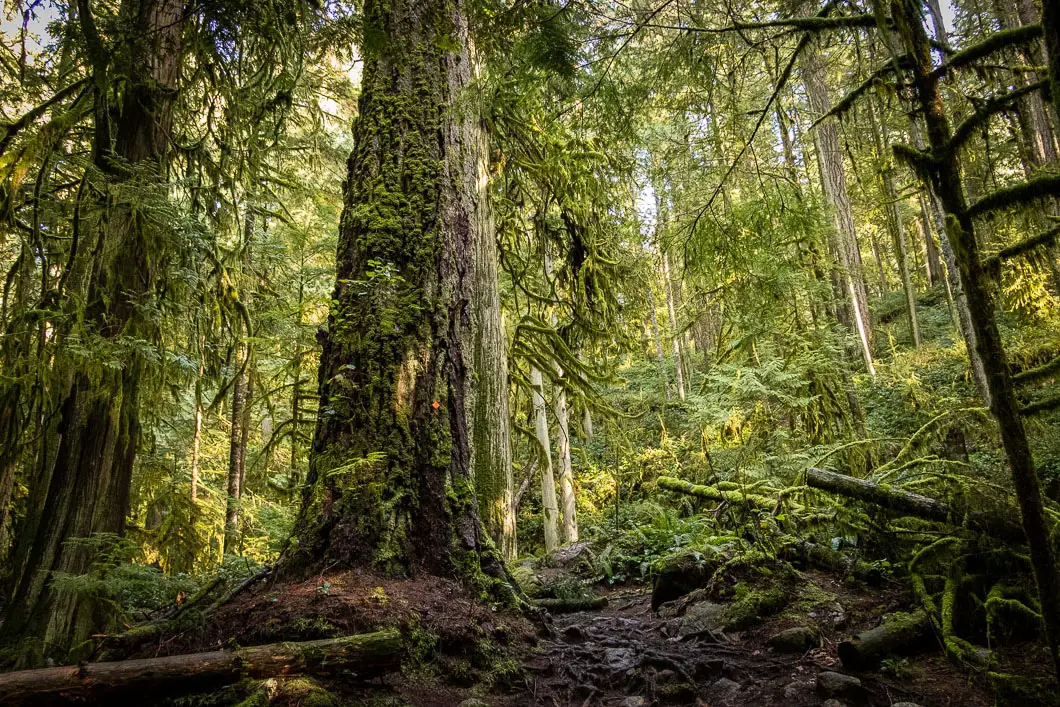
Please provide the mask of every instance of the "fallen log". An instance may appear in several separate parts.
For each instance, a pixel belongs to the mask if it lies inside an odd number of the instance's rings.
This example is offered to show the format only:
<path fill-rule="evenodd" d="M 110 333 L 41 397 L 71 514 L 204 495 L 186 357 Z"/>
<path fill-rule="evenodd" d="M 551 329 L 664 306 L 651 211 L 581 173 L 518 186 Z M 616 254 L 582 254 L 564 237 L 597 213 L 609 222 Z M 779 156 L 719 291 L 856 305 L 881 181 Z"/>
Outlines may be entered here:
<path fill-rule="evenodd" d="M 712 486 L 696 485 L 689 482 L 671 477 L 663 476 L 658 478 L 657 487 L 673 492 L 682 493 L 717 502 L 727 502 L 732 504 L 769 512 L 775 510 L 778 504 L 778 500 L 757 494 L 743 492 L 739 490 L 723 490 Z"/>
<path fill-rule="evenodd" d="M 552 613 L 571 613 L 580 611 L 597 610 L 604 608 L 608 603 L 606 597 L 590 597 L 592 598 L 574 599 L 569 599 L 547 598 L 537 599 L 534 603 L 539 607 L 547 610 Z"/>
<path fill-rule="evenodd" d="M 392 629 L 374 633 L 295 643 L 280 643 L 229 650 L 155 658 L 84 664 L 75 666 L 29 670 L 0 674 L 0 704 L 60 704 L 139 699 L 148 694 L 163 694 L 167 696 L 206 692 L 246 678 L 261 679 L 308 674 L 356 673 L 359 677 L 371 677 L 399 668 L 403 642 L 398 631 Z"/>
<path fill-rule="evenodd" d="M 871 563 L 860 561 L 845 554 L 806 540 L 797 540 L 782 546 L 778 549 L 778 557 L 798 566 L 811 566 L 825 571 L 836 572 L 874 586 L 882 585 L 883 579 L 882 570 Z"/>
<path fill-rule="evenodd" d="M 1019 522 L 993 514 L 971 511 L 965 511 L 933 498 L 837 473 L 811 467 L 807 472 L 806 479 L 808 486 L 883 507 L 887 509 L 923 519 L 959 526 L 966 526 L 973 530 L 1011 541 L 1024 542 L 1025 536 Z"/>
<path fill-rule="evenodd" d="M 901 613 L 893 615 L 880 626 L 860 633 L 850 639 L 839 644 L 837 651 L 843 666 L 849 670 L 859 670 L 874 669 L 880 661 L 889 654 L 911 649 L 932 634 L 932 624 L 923 610 L 909 614 Z"/>

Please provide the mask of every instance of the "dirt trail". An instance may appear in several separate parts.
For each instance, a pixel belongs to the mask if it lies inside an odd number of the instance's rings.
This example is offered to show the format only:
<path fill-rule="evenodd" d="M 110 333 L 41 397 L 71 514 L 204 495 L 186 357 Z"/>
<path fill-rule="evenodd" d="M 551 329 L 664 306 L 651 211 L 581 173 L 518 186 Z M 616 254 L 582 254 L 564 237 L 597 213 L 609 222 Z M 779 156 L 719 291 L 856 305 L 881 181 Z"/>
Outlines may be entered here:
<path fill-rule="evenodd" d="M 652 705 L 766 706 L 835 705 L 890 705 L 904 701 L 924 706 L 990 704 L 983 695 L 970 690 L 967 684 L 952 686 L 948 675 L 922 674 L 924 684 L 914 686 L 873 674 L 835 678 L 835 673 L 844 674 L 826 637 L 823 647 L 796 654 L 774 653 L 761 638 L 778 630 L 767 625 L 752 633 L 730 635 L 698 627 L 685 616 L 662 617 L 651 610 L 649 589 L 627 589 L 609 593 L 607 607 L 599 611 L 585 611 L 554 616 L 553 635 L 542 641 L 538 651 L 528 662 L 529 694 L 525 696 L 526 704 L 641 707 Z M 834 673 L 821 679 L 826 685 L 818 686 L 819 674 Z"/>

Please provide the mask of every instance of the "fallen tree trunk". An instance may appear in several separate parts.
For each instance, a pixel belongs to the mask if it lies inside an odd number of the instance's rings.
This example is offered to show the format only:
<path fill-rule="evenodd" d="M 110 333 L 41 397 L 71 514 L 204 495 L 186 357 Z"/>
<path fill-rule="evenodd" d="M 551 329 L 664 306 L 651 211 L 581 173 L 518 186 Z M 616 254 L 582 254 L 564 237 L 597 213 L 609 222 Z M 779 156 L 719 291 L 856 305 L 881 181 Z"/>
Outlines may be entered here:
<path fill-rule="evenodd" d="M 402 644 L 398 630 L 386 630 L 374 633 L 296 643 L 279 643 L 238 649 L 157 658 L 86 664 L 75 666 L 22 671 L 0 674 L 0 704 L 59 704 L 138 699 L 148 694 L 163 694 L 167 696 L 204 692 L 247 678 L 258 679 L 306 674 L 355 673 L 366 678 L 399 668 Z"/>
<path fill-rule="evenodd" d="M 739 490 L 723 490 L 710 486 L 696 485 L 689 482 L 671 477 L 663 476 L 658 478 L 657 487 L 673 492 L 682 493 L 717 502 L 725 502 L 758 510 L 771 512 L 777 508 L 778 500 L 753 493 L 745 493 Z"/>
<path fill-rule="evenodd" d="M 941 501 L 929 497 L 837 473 L 811 467 L 807 472 L 806 482 L 808 486 L 883 507 L 898 512 L 924 519 L 953 525 L 962 526 L 1000 538 L 1023 543 L 1025 538 L 1022 528 L 1017 521 L 992 514 L 979 512 L 965 512 Z"/>
<path fill-rule="evenodd" d="M 844 667 L 850 670 L 863 670 L 875 668 L 881 659 L 892 653 L 912 648 L 932 634 L 932 624 L 923 610 L 908 614 L 896 614 L 879 626 L 860 633 L 850 639 L 839 644 L 837 651 Z"/>

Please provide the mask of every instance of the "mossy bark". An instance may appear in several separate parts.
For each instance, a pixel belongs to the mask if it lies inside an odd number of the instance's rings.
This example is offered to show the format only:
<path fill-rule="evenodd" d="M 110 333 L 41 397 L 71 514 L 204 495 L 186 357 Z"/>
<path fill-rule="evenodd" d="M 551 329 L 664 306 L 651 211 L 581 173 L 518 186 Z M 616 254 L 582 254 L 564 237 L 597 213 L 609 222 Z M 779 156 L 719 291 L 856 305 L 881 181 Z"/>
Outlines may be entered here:
<path fill-rule="evenodd" d="M 1044 511 L 1040 483 L 1027 438 L 987 284 L 987 278 L 979 255 L 974 223 L 965 199 L 957 156 L 946 149 L 951 132 L 939 88 L 939 80 L 933 69 L 932 51 L 917 3 L 910 0 L 894 0 L 891 5 L 898 31 L 912 60 L 913 84 L 920 109 L 924 114 L 929 146 L 935 157 L 928 174 L 946 214 L 948 233 L 965 288 L 979 355 L 983 363 L 990 395 L 990 408 L 997 422 L 1008 461 L 1037 585 L 1045 633 L 1050 646 L 1058 681 L 1060 677 L 1060 581 Z M 1049 26 L 1048 8 L 1043 15 L 1043 25 Z"/>
<path fill-rule="evenodd" d="M 71 260 L 77 273 L 69 278 L 61 295 L 72 324 L 54 334 L 58 339 L 74 333 L 120 365 L 59 356 L 55 360 L 56 406 L 61 415 L 53 434 L 58 442 L 53 460 L 34 482 L 28 504 L 35 518 L 27 517 L 13 560 L 12 591 L 4 622 L 5 639 L 12 642 L 28 636 L 39 642 L 40 654 L 63 658 L 107 619 L 102 603 L 50 585 L 54 571 L 77 575 L 87 570 L 92 557 L 84 546 L 67 541 L 103 533 L 122 534 L 129 504 L 130 480 L 140 430 L 139 409 L 140 383 L 146 360 L 130 341 L 153 341 L 155 328 L 149 313 L 164 258 L 165 237 L 136 200 L 164 197 L 164 176 L 174 100 L 179 83 L 184 6 L 176 0 L 124 0 L 121 7 L 124 31 L 118 35 L 116 49 L 104 47 L 87 1 L 78 2 L 78 20 L 88 59 L 92 65 L 95 112 L 93 143 L 94 168 L 85 179 L 93 208 L 82 208 L 82 241 Z M 118 111 L 111 77 L 122 76 Z"/>
<path fill-rule="evenodd" d="M 427 573 L 473 579 L 503 575 L 503 565 L 479 519 L 475 485 L 481 430 L 477 430 L 476 368 L 476 322 L 495 315 L 496 298 L 482 296 L 480 254 L 490 251 L 482 239 L 490 238 L 482 129 L 467 98 L 472 69 L 465 5 L 461 0 L 368 0 L 362 9 L 364 70 L 339 236 L 337 284 L 322 352 L 319 378 L 321 401 L 305 494 L 293 538 L 281 562 L 280 576 L 297 576 L 324 567 L 367 567 L 392 575 Z M 489 358 L 496 366 L 504 354 L 494 347 Z M 497 373 L 478 370 L 477 377 L 497 380 Z M 495 405 L 507 420 L 506 403 Z"/>

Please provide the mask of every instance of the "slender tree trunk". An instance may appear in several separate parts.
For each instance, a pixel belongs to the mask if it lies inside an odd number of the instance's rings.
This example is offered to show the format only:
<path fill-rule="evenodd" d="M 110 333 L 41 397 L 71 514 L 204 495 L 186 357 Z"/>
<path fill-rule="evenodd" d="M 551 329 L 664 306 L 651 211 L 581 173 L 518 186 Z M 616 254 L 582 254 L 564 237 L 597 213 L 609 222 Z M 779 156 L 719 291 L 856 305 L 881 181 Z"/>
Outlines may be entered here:
<path fill-rule="evenodd" d="M 986 371 L 991 400 L 990 408 L 999 426 L 1010 469 L 1037 584 L 1042 621 L 1050 647 L 1057 679 L 1060 684 L 1060 576 L 1055 560 L 1038 477 L 1024 427 L 979 255 L 972 218 L 968 214 L 956 154 L 946 150 L 951 134 L 935 75 L 930 43 L 921 19 L 918 5 L 912 0 L 894 3 L 896 25 L 913 63 L 914 85 L 920 108 L 925 117 L 929 147 L 936 158 L 931 167 L 931 177 L 946 214 L 948 230 L 966 290 L 978 350 Z M 1060 16 L 1058 20 L 1056 31 L 1060 33 Z"/>
<path fill-rule="evenodd" d="M 239 529 L 238 522 L 240 501 L 242 496 L 249 428 L 248 410 L 249 384 L 249 345 L 241 333 L 237 359 L 235 363 L 237 370 L 232 388 L 229 458 L 223 550 L 224 555 L 236 554 L 239 538 Z"/>
<path fill-rule="evenodd" d="M 899 272 L 906 298 L 907 313 L 914 347 L 918 349 L 921 345 L 921 336 L 916 309 L 916 292 L 909 266 L 909 249 L 906 234 L 903 225 L 897 191 L 894 185 L 893 168 L 890 158 L 890 147 L 878 116 L 875 96 L 869 96 L 868 111 L 870 126 L 879 162 L 879 172 L 886 204 L 887 221 L 894 245 Z"/>
<path fill-rule="evenodd" d="M 205 370 L 205 337 L 201 336 L 199 342 L 200 364 L 195 384 L 195 404 L 191 458 L 191 498 L 193 502 L 197 500 L 200 471 L 200 455 L 203 415 L 203 378 Z"/>
<path fill-rule="evenodd" d="M 661 340 L 658 322 L 651 283 L 647 283 L 647 303 L 649 312 L 652 331 L 652 336 L 664 389 L 664 395 L 666 400 L 670 400 L 669 391 L 669 381 L 665 363 L 665 357 Z"/>
<path fill-rule="evenodd" d="M 685 382 L 676 316 L 673 294 L 670 281 L 668 259 L 663 251 L 661 255 L 663 268 L 663 281 L 666 297 L 669 326 L 674 363 L 675 377 L 678 395 L 681 400 L 685 400 L 686 396 Z"/>
<path fill-rule="evenodd" d="M 972 322 L 972 316 L 965 290 L 963 277 L 957 263 L 949 231 L 946 226 L 946 218 L 944 208 L 933 185 L 925 185 L 931 214 L 937 231 L 948 278 L 948 284 L 957 315 L 959 329 L 965 341 L 973 381 L 981 399 L 986 406 L 990 406 L 991 394 L 984 365 L 979 353 L 976 332 Z M 915 121 L 911 121 L 911 134 L 916 148 L 922 150 L 926 149 L 921 125 Z"/>
<path fill-rule="evenodd" d="M 557 501 L 555 479 L 553 473 L 551 449 L 545 400 L 543 394 L 544 389 L 541 371 L 535 365 L 531 370 L 532 400 L 535 424 L 535 431 L 540 453 L 539 465 L 541 472 L 544 539 L 546 552 L 550 552 L 558 548 L 560 543 L 559 522 L 560 516 Z"/>
<path fill-rule="evenodd" d="M 280 562 L 279 577 L 304 576 L 322 566 L 367 568 L 388 574 L 425 573 L 456 578 L 502 592 L 501 584 L 486 579 L 507 577 L 504 565 L 481 523 L 475 486 L 477 447 L 475 377 L 491 374 L 475 370 L 476 322 L 494 314 L 475 311 L 495 304 L 481 292 L 486 215 L 482 123 L 466 110 L 453 110 L 472 81 L 471 41 L 464 0 L 366 0 L 361 9 L 365 46 L 362 84 L 339 235 L 336 287 L 321 356 L 320 381 L 321 402 L 304 497 L 292 540 Z M 503 360 L 503 348 L 490 358 L 494 365 Z"/>
<path fill-rule="evenodd" d="M 554 365 L 554 371 L 557 377 L 554 393 L 554 409 L 557 421 L 557 456 L 559 464 L 559 474 L 561 509 L 564 542 L 569 543 L 578 541 L 578 529 L 576 513 L 576 501 L 574 488 L 571 455 L 571 445 L 566 391 L 562 383 L 563 373 L 561 366 Z"/>
<path fill-rule="evenodd" d="M 87 0 L 79 0 L 78 14 L 87 60 L 92 64 L 95 111 L 93 159 L 102 179 L 91 179 L 90 191 L 106 216 L 82 222 L 88 276 L 83 318 L 85 330 L 123 350 L 119 343 L 126 338 L 154 341 L 155 325 L 141 314 L 155 291 L 157 275 L 166 256 L 160 251 L 167 237 L 149 232 L 154 227 L 129 207 L 129 198 L 116 198 L 135 179 L 138 193 L 151 193 L 153 184 L 161 184 L 166 166 L 174 99 L 180 75 L 183 4 L 175 0 L 124 0 L 120 10 L 128 30 L 118 35 L 113 67 Z M 126 347 L 121 367 L 90 370 L 83 360 L 54 362 L 60 379 L 69 374 L 70 383 L 59 399 L 58 447 L 50 472 L 42 476 L 36 489 L 42 520 L 22 545 L 26 552 L 15 563 L 23 568 L 4 620 L 5 639 L 16 641 L 28 635 L 41 640 L 42 653 L 64 659 L 66 651 L 106 624 L 109 613 L 105 606 L 87 597 L 52 587 L 51 572 L 84 573 L 93 559 L 85 545 L 67 541 L 100 533 L 122 534 L 128 509 L 132 468 L 140 432 L 139 411 L 140 381 L 147 361 Z M 121 111 L 109 103 L 113 98 L 110 75 L 122 76 Z M 145 182 L 143 173 L 154 173 Z"/>
<path fill-rule="evenodd" d="M 843 296 L 848 304 L 848 315 L 859 344 L 866 371 L 875 378 L 875 370 L 872 353 L 872 334 L 868 303 L 868 297 L 847 189 L 845 169 L 835 119 L 830 118 L 819 123 L 813 131 L 825 197 L 832 211 L 833 221 L 833 248 L 838 257 Z M 833 105 L 816 39 L 805 47 L 799 60 L 810 108 L 816 115 L 824 115 Z"/>
<path fill-rule="evenodd" d="M 931 286 L 937 285 L 940 280 L 944 281 L 945 277 L 941 269 L 941 261 L 938 247 L 932 233 L 929 209 L 923 190 L 918 193 L 918 198 L 920 210 L 920 228 L 925 246 L 925 255 L 926 275 Z M 952 300 L 952 295 L 947 282 L 946 285 L 948 299 Z"/>

